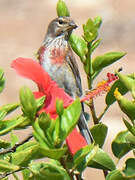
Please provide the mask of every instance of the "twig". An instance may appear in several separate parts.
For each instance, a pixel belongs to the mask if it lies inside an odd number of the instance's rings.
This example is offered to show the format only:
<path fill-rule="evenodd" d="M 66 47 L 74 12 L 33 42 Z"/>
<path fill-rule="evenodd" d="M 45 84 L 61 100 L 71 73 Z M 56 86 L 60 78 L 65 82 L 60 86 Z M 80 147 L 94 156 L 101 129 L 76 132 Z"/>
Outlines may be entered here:
<path fill-rule="evenodd" d="M 2 179 L 12 174 L 20 171 L 26 168 L 24 167 L 23 167 L 19 169 L 11 172 L 5 173 L 0 175 L 0 179 Z"/>
<path fill-rule="evenodd" d="M 29 141 L 33 136 L 31 133 L 28 137 L 19 143 L 15 144 L 12 148 L 4 149 L 4 150 L 0 152 L 0 155 L 6 154 L 11 152 L 15 152 L 18 146 L 19 146 Z"/>

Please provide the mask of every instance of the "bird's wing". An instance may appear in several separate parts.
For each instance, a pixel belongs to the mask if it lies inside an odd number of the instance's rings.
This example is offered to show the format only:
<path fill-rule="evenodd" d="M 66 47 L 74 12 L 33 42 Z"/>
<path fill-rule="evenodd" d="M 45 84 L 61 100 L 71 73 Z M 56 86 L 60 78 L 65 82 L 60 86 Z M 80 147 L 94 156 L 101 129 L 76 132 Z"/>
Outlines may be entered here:
<path fill-rule="evenodd" d="M 80 74 L 78 69 L 78 65 L 77 64 L 74 56 L 70 46 L 69 45 L 69 50 L 67 55 L 66 60 L 72 71 L 74 75 L 76 81 L 76 85 L 79 90 L 79 94 L 76 95 L 80 96 L 82 95 L 82 88 Z"/>

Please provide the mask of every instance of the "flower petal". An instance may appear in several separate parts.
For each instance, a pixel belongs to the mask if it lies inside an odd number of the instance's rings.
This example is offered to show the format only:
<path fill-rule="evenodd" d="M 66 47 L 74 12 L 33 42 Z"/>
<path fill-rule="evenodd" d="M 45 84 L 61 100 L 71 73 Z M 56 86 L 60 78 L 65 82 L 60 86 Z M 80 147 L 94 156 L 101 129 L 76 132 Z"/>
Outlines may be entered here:
<path fill-rule="evenodd" d="M 47 95 L 49 91 L 51 84 L 51 79 L 48 73 L 41 67 L 39 63 L 31 59 L 27 58 L 22 58 L 20 57 L 18 58 L 12 62 L 11 67 L 15 69 L 19 75 L 24 76 L 26 78 L 30 79 L 35 82 L 38 86 L 41 92 L 43 92 Z"/>
<path fill-rule="evenodd" d="M 66 142 L 68 146 L 70 153 L 73 155 L 79 150 L 87 145 L 87 143 L 83 136 L 78 132 L 76 128 L 68 135 L 67 139 L 66 137 Z"/>
<path fill-rule="evenodd" d="M 48 73 L 43 69 L 39 63 L 31 59 L 27 58 L 20 58 L 22 57 L 18 58 L 12 62 L 11 67 L 15 69 L 19 75 L 23 76 L 26 78 L 30 79 L 35 82 L 38 86 L 39 88 L 39 92 L 41 92 L 45 94 L 46 96 L 45 105 L 44 109 L 45 107 L 46 112 L 52 112 L 52 114 L 56 113 L 56 99 L 58 99 L 63 100 L 64 106 L 65 107 L 69 106 L 73 101 L 72 97 L 67 94 L 62 88 L 59 88 L 57 84 L 52 80 L 51 79 Z M 54 115 L 53 116 L 54 118 Z"/>

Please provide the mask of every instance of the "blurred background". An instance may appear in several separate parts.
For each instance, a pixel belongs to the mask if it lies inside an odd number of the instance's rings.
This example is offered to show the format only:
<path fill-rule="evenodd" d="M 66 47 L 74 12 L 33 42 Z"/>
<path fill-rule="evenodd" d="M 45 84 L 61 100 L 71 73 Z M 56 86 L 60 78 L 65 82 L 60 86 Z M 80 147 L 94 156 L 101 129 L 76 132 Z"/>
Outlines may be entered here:
<path fill-rule="evenodd" d="M 36 89 L 35 84 L 18 76 L 10 67 L 12 60 L 18 57 L 25 57 L 34 58 L 34 54 L 40 46 L 43 40 L 48 24 L 52 19 L 56 17 L 56 6 L 57 0 L 39 0 L 41 1 L 33 0 L 0 0 L 0 67 L 4 68 L 6 80 L 6 84 L 4 92 L 0 96 L 0 105 L 1 105 L 18 101 L 18 95 L 20 87 L 24 85 L 28 85 L 32 89 Z M 99 36 L 102 40 L 100 47 L 95 51 L 94 56 L 102 54 L 109 51 L 123 51 L 128 53 L 121 61 L 116 63 L 111 67 L 107 68 L 102 72 L 100 77 L 96 80 L 97 82 L 101 80 L 105 79 L 107 72 L 112 72 L 120 67 L 123 67 L 123 73 L 129 73 L 134 72 L 135 64 L 135 55 L 134 51 L 135 47 L 135 19 L 134 17 L 135 1 L 131 0 L 82 0 L 67 0 L 66 2 L 69 8 L 72 17 L 79 27 L 76 31 L 77 35 L 82 35 L 82 24 L 86 22 L 89 17 L 93 18 L 96 16 L 101 16 L 103 20 L 102 27 L 101 25 Z M 110 154 L 116 162 L 116 158 L 112 155 L 111 148 L 111 142 L 114 138 L 117 132 L 126 129 L 122 121 L 122 116 L 125 116 L 120 112 L 116 102 L 109 110 L 104 117 L 102 122 L 109 126 L 107 141 L 104 146 L 104 150 Z M 104 180 L 103 172 L 99 170 L 90 169 L 90 168 L 85 171 L 86 180 L 92 179 L 97 180 Z M 104 107 L 104 101 L 105 95 L 95 98 L 97 112 L 99 113 L 103 111 Z M 84 90 L 87 89 L 86 83 L 87 84 L 86 80 L 81 64 L 78 58 L 78 62 L 82 76 Z M 24 137 L 28 130 L 22 134 L 18 134 L 20 138 Z M 118 167 L 122 168 L 121 161 L 118 165 Z M 132 157 L 132 154 L 127 155 Z"/>

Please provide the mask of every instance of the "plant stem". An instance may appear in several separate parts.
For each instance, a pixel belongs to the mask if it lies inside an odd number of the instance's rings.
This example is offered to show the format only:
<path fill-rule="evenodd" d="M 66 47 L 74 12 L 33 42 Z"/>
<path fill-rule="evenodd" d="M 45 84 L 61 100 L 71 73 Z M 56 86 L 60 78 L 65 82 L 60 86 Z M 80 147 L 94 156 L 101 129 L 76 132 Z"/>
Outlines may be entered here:
<path fill-rule="evenodd" d="M 93 80 L 92 75 L 93 71 L 92 73 L 92 68 L 91 53 L 91 43 L 88 43 L 88 52 L 86 56 L 87 60 L 86 69 L 87 77 L 88 85 L 88 89 L 91 90 L 92 88 L 92 82 Z M 91 98 L 88 104 L 91 112 L 91 114 L 93 119 L 94 125 L 99 123 L 99 122 L 107 110 L 108 110 L 109 106 L 106 107 L 99 117 L 99 118 L 97 117 L 94 104 L 94 100 L 92 99 Z M 105 177 L 107 176 L 108 172 L 109 171 L 103 170 L 104 176 Z M 97 74 L 95 74 L 95 78 L 99 73 L 101 71 L 97 72 Z"/>
<path fill-rule="evenodd" d="M 26 169 L 22 167 L 22 168 L 19 169 L 12 172 L 8 172 L 3 174 L 0 174 L 0 179 L 2 179 L 10 175 L 23 170 Z"/>
<path fill-rule="evenodd" d="M 6 149 L 0 152 L 0 155 L 6 154 L 11 152 L 15 152 L 18 146 L 19 147 L 21 145 L 22 145 L 30 140 L 30 139 L 34 136 L 30 134 L 27 138 L 26 136 L 26 139 L 25 139 L 19 143 L 16 144 L 11 148 Z"/>
<path fill-rule="evenodd" d="M 72 170 L 71 172 L 66 166 L 66 161 L 64 157 L 61 157 L 60 162 L 63 167 L 67 172 L 71 179 L 72 180 L 74 180 L 74 176 L 73 178 L 74 174 Z"/>
<path fill-rule="evenodd" d="M 106 106 L 104 110 L 100 115 L 98 118 L 98 122 L 100 122 L 100 121 L 109 108 L 111 106 L 107 105 L 109 106 Z"/>
<path fill-rule="evenodd" d="M 104 175 L 105 179 L 108 174 L 108 171 L 107 170 L 103 170 Z"/>
<path fill-rule="evenodd" d="M 89 107 L 91 111 L 91 113 L 93 120 L 94 124 L 98 124 L 99 123 L 98 119 L 96 115 L 95 106 L 94 108 L 94 103 L 93 99 L 90 99 Z"/>

